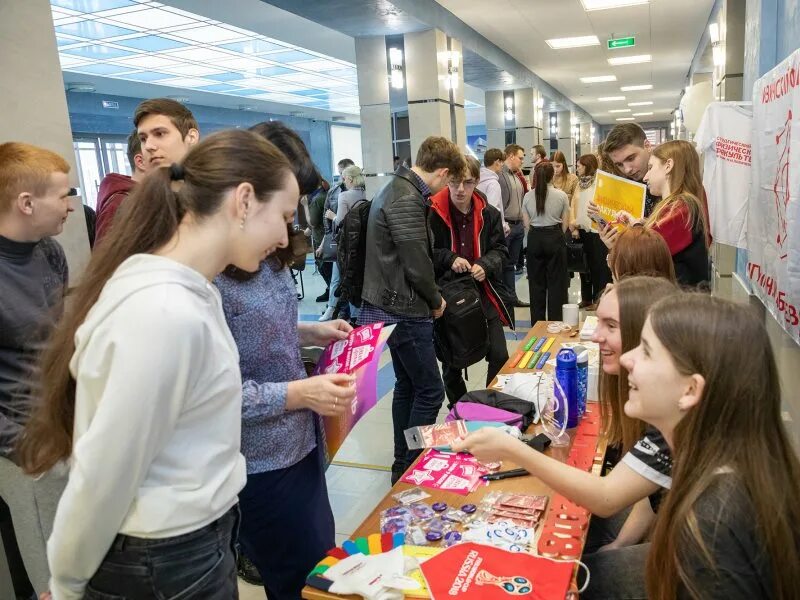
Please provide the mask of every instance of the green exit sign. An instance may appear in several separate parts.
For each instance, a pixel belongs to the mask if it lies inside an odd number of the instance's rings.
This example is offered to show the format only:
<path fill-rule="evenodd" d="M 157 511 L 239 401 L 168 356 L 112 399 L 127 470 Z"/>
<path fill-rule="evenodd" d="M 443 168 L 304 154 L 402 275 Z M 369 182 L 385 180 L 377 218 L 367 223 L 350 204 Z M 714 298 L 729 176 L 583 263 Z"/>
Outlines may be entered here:
<path fill-rule="evenodd" d="M 631 36 L 632 37 L 628 37 L 613 39 L 609 39 L 607 42 L 608 49 L 611 50 L 621 48 L 626 48 L 635 46 L 635 37 Z"/>

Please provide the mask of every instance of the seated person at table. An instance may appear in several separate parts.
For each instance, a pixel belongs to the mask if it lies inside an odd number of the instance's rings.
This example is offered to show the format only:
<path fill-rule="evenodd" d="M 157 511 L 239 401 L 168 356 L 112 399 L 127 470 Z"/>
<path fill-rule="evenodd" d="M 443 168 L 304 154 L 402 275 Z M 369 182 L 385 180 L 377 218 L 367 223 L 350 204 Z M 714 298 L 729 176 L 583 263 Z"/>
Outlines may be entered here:
<path fill-rule="evenodd" d="M 532 456 L 524 455 L 524 460 L 512 460 L 533 473 L 558 492 L 590 510 L 593 514 L 583 560 L 602 547 L 605 554 L 617 549 L 629 561 L 644 564 L 647 548 L 641 544 L 653 521 L 654 509 L 660 501 L 662 490 L 670 485 L 670 458 L 668 449 L 661 439 L 645 433 L 645 423 L 624 414 L 623 407 L 628 398 L 627 374 L 620 366 L 619 357 L 639 344 L 641 331 L 648 309 L 663 297 L 679 293 L 675 285 L 663 278 L 645 277 L 629 277 L 610 287 L 602 297 L 597 309 L 598 325 L 592 340 L 599 345 L 602 364 L 599 392 L 602 427 L 608 441 L 607 461 L 616 467 L 602 479 L 579 470 L 528 448 Z M 480 451 L 485 431 L 481 430 L 453 448 L 467 448 Z M 486 442 L 489 454 L 497 450 L 493 437 Z M 647 453 L 647 445 L 657 445 L 656 452 Z M 582 597 L 591 598 L 592 586 Z"/>
<path fill-rule="evenodd" d="M 503 284 L 503 271 L 508 255 L 500 212 L 488 203 L 485 196 L 474 188 L 480 176 L 480 166 L 476 159 L 466 156 L 467 169 L 463 179 L 450 178 L 446 187 L 432 197 L 431 229 L 433 234 L 434 255 L 433 260 L 437 281 L 454 273 L 463 274 L 469 273 L 477 284 L 488 326 L 489 347 L 486 359 L 488 363 L 486 382 L 487 387 L 508 359 L 508 354 L 503 325 L 513 327 L 513 321 L 508 306 L 513 307 L 513 300 Z M 462 371 L 443 361 L 442 369 L 448 403 L 452 407 L 467 391 Z"/>
<path fill-rule="evenodd" d="M 629 416 L 647 421 L 653 436 L 663 440 L 674 455 L 673 479 L 670 491 L 661 504 L 646 567 L 646 588 L 637 595 L 626 584 L 641 577 L 635 564 L 595 566 L 589 587 L 592 591 L 597 576 L 607 592 L 593 597 L 646 597 L 658 600 L 681 598 L 713 599 L 800 598 L 800 465 L 782 424 L 780 388 L 776 364 L 765 327 L 748 307 L 698 294 L 679 294 L 662 299 L 652 309 L 642 331 L 640 345 L 619 360 L 629 374 L 630 394 L 624 409 Z M 520 442 L 495 430 L 481 430 L 466 439 L 459 449 L 469 448 L 481 460 L 513 460 L 540 476 L 549 469 L 532 450 Z M 575 472 L 559 489 L 584 486 Z M 752 352 L 740 351 L 745 342 L 751 346 Z"/>
<path fill-rule="evenodd" d="M 666 278 L 672 282 L 676 282 L 675 270 L 669 248 L 661 235 L 656 231 L 640 226 L 634 226 L 615 235 L 616 241 L 607 258 L 609 267 L 615 282 L 629 276 L 644 275 Z"/>

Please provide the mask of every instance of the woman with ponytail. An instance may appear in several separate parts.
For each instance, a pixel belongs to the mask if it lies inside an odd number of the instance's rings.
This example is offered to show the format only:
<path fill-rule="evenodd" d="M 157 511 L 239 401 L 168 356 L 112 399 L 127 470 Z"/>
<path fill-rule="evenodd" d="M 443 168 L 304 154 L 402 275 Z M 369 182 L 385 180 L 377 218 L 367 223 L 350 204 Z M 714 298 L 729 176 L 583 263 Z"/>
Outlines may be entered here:
<path fill-rule="evenodd" d="M 41 403 L 26 428 L 18 449 L 21 463 L 29 474 L 43 473 L 60 461 L 70 462 L 69 482 L 60 501 L 48 547 L 53 599 L 172 598 L 228 599 L 238 597 L 233 546 L 238 519 L 237 496 L 245 482 L 245 461 L 239 452 L 241 423 L 241 377 L 236 346 L 225 321 L 219 294 L 210 281 L 230 264 L 252 272 L 267 255 L 288 244 L 287 225 L 294 217 L 300 190 L 287 160 L 273 145 L 251 132 L 232 130 L 214 134 L 191 149 L 182 163 L 152 170 L 117 215 L 114 244 L 107 244 L 95 253 L 42 360 Z"/>
<path fill-rule="evenodd" d="M 535 169 L 536 188 L 525 195 L 523 202 L 523 223 L 528 232 L 527 259 L 532 323 L 542 320 L 562 320 L 562 305 L 567 302 L 568 294 L 567 254 L 564 234 L 569 226 L 570 202 L 566 193 L 553 187 L 554 169 L 552 162 L 541 162 Z"/>

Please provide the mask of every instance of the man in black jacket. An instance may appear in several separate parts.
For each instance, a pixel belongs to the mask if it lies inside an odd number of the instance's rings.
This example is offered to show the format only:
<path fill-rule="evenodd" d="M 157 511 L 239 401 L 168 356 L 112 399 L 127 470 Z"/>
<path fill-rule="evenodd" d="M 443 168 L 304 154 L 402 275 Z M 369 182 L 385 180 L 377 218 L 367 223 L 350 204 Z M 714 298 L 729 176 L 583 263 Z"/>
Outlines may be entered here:
<path fill-rule="evenodd" d="M 430 137 L 421 143 L 413 169 L 398 167 L 391 180 L 376 194 L 371 206 L 367 228 L 365 271 L 359 324 L 378 322 L 397 325 L 388 341 L 396 377 L 392 410 L 394 430 L 394 462 L 392 468 L 392 484 L 400 478 L 419 452 L 409 452 L 404 435 L 406 428 L 435 423 L 444 398 L 444 392 L 433 345 L 433 319 L 443 315 L 445 303 L 438 289 L 434 275 L 432 237 L 429 226 L 431 194 L 443 189 L 450 175 L 461 179 L 464 168 L 463 155 L 455 144 L 443 137 Z"/>
<path fill-rule="evenodd" d="M 503 325 L 513 327 L 512 309 L 514 299 L 503 282 L 503 274 L 508 255 L 500 212 L 489 204 L 483 194 L 475 189 L 480 176 L 480 165 L 473 157 L 466 157 L 467 170 L 463 179 L 451 177 L 448 186 L 432 197 L 433 214 L 431 224 L 434 240 L 434 268 L 438 280 L 449 272 L 469 273 L 478 284 L 488 327 L 489 345 L 486 358 L 488 365 L 486 383 L 487 387 L 508 359 L 508 354 Z M 452 368 L 445 359 L 443 363 L 443 376 L 448 402 L 451 407 L 467 392 L 461 369 Z"/>

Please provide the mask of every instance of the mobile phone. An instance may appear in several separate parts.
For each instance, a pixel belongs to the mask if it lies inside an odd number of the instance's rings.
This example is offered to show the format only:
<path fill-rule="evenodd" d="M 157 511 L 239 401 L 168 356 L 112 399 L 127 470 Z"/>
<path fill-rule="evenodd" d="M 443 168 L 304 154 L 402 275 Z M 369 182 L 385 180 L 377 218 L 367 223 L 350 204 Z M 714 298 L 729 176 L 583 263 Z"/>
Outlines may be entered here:
<path fill-rule="evenodd" d="M 593 214 L 589 216 L 591 220 L 598 224 L 600 230 L 604 229 L 608 224 L 608 223 L 601 215 L 597 214 Z"/>

